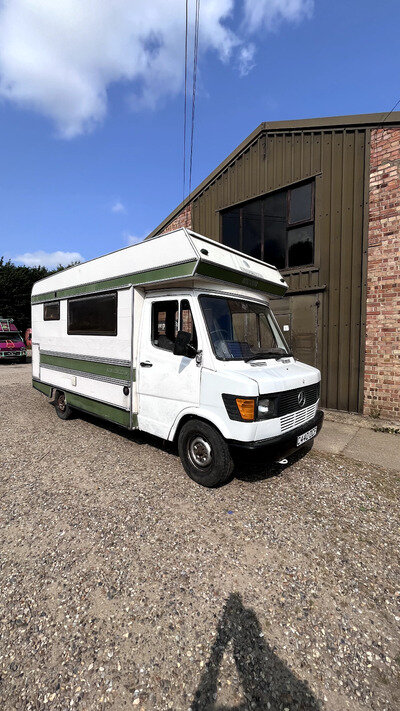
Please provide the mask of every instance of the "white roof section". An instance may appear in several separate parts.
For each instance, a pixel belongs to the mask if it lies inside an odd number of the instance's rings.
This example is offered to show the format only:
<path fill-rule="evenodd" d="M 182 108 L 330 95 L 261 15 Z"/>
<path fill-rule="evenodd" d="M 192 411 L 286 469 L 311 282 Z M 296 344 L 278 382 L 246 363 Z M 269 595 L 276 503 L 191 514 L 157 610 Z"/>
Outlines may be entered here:
<path fill-rule="evenodd" d="M 132 285 L 139 286 L 151 285 L 196 277 L 203 277 L 235 284 L 270 294 L 283 295 L 288 287 L 278 270 L 274 267 L 244 254 L 185 228 L 181 228 L 173 232 L 167 233 L 64 270 L 35 283 L 32 290 L 32 303 L 128 287 Z"/>

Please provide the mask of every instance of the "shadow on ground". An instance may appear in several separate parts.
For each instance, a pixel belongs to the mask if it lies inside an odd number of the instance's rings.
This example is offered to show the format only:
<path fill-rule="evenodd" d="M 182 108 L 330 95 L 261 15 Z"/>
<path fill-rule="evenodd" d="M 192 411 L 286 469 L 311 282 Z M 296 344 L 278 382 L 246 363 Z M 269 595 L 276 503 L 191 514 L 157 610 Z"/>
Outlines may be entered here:
<path fill-rule="evenodd" d="M 287 707 L 292 711 L 320 711 L 321 704 L 316 700 L 307 684 L 298 679 L 264 640 L 261 627 L 257 617 L 252 609 L 244 607 L 240 595 L 232 592 L 227 601 L 217 628 L 217 635 L 204 671 L 190 707 L 192 711 L 267 711 L 281 711 Z M 240 705 L 230 706 L 217 704 L 218 678 L 224 651 L 232 639 L 233 655 L 242 687 L 244 699 Z"/>
<path fill-rule="evenodd" d="M 16 358 L 9 358 L 11 359 L 2 358 L 0 362 L 0 366 L 13 366 L 17 365 L 22 366 L 26 364 L 30 364 L 32 363 L 32 359 L 31 355 L 27 355 L 29 356 L 26 356 L 26 360 L 22 361 L 20 359 Z"/>
<path fill-rule="evenodd" d="M 278 464 L 267 459 L 261 450 L 257 451 L 250 451 L 237 449 L 233 451 L 234 465 L 233 479 L 237 479 L 246 482 L 255 482 L 278 476 L 287 468 L 305 456 L 311 450 L 312 444 L 304 447 L 287 458 L 287 464 Z M 73 417 L 81 419 L 98 427 L 105 429 L 140 445 L 146 445 L 165 452 L 175 458 L 179 459 L 176 443 L 163 440 L 150 434 L 137 430 L 129 430 L 85 412 L 81 411 L 74 411 Z"/>
<path fill-rule="evenodd" d="M 313 447 L 309 444 L 287 457 L 286 463 L 282 464 L 268 460 L 261 450 L 257 452 L 235 453 L 234 457 L 235 463 L 234 477 L 242 481 L 253 482 L 280 475 L 286 469 L 306 456 Z"/>

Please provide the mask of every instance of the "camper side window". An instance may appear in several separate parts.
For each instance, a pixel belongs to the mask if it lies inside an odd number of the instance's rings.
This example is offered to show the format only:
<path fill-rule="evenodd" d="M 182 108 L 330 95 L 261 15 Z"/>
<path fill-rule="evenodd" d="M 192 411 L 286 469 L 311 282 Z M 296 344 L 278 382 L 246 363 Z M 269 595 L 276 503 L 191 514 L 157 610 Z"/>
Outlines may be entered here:
<path fill-rule="evenodd" d="M 178 301 L 159 301 L 152 304 L 152 341 L 154 346 L 173 352 L 178 328 Z"/>
<path fill-rule="evenodd" d="M 117 336 L 117 292 L 112 292 L 84 297 L 80 297 L 68 300 L 68 326 L 67 333 L 70 335 L 90 335 L 113 336 Z"/>
<path fill-rule="evenodd" d="M 43 316 L 44 321 L 49 321 L 60 320 L 60 301 L 54 301 L 52 302 L 48 302 L 44 303 Z"/>

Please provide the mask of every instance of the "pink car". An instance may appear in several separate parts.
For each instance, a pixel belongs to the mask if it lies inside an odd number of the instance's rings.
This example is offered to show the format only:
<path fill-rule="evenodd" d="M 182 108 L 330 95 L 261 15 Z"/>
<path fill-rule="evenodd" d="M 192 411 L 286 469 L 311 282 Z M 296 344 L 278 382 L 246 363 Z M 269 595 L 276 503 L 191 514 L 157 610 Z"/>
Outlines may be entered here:
<path fill-rule="evenodd" d="M 26 362 L 26 348 L 22 336 L 17 329 L 13 322 L 13 319 L 0 318 L 0 360 L 16 360 L 20 362 Z"/>

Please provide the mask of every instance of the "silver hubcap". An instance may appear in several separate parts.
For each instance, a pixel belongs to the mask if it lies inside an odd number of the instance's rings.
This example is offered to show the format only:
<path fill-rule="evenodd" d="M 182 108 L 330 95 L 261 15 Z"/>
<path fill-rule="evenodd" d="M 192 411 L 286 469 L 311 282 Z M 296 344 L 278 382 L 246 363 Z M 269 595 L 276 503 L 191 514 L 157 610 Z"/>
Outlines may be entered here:
<path fill-rule="evenodd" d="M 66 408 L 65 397 L 64 395 L 60 395 L 58 399 L 58 407 L 61 412 L 64 412 Z"/>
<path fill-rule="evenodd" d="M 210 445 L 202 436 L 197 436 L 191 440 L 189 444 L 189 455 L 192 461 L 196 466 L 203 467 L 207 467 L 211 463 L 212 459 L 212 450 Z"/>

